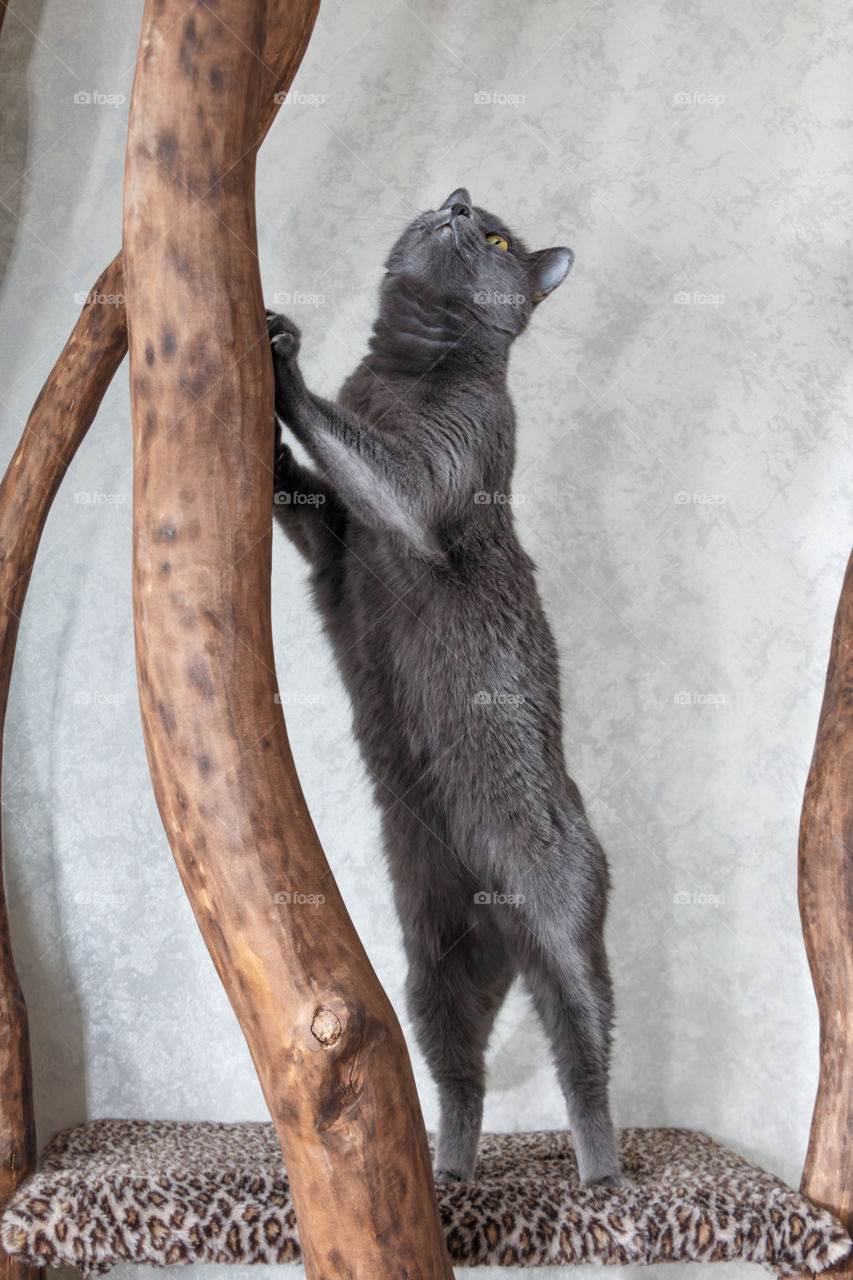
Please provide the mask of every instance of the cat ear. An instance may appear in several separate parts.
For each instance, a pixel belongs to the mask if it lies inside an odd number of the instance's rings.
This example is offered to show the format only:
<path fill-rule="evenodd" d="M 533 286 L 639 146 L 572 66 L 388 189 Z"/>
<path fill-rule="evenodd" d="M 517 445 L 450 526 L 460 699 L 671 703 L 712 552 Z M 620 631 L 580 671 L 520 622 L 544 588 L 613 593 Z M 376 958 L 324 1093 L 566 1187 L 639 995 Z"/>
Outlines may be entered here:
<path fill-rule="evenodd" d="M 528 275 L 531 281 L 533 302 L 537 303 L 554 291 L 566 277 L 574 261 L 574 254 L 571 249 L 564 247 L 554 247 L 529 254 Z"/>
<path fill-rule="evenodd" d="M 456 204 L 461 204 L 466 205 L 469 209 L 471 206 L 471 198 L 469 192 L 464 188 L 460 188 L 452 192 L 440 207 L 442 209 L 451 207 Z"/>

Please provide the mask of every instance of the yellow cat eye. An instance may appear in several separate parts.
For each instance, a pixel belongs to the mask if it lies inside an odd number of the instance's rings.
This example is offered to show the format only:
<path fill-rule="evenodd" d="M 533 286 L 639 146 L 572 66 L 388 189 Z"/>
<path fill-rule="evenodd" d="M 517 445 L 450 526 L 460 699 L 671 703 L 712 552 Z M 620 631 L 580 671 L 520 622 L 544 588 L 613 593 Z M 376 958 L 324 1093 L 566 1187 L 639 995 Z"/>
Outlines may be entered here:
<path fill-rule="evenodd" d="M 501 250 L 506 251 L 509 249 L 509 241 L 503 236 L 497 233 L 487 234 L 486 238 L 489 243 L 494 245 Z"/>

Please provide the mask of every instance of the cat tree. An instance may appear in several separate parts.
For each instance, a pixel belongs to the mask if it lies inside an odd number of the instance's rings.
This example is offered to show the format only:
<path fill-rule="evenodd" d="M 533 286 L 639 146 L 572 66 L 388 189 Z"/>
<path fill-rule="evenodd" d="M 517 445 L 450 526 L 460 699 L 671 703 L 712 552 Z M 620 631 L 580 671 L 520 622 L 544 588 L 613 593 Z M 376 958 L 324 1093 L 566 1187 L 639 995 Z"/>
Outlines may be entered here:
<path fill-rule="evenodd" d="M 819 1271 L 844 1257 L 850 1245 L 830 1216 L 704 1139 L 674 1131 L 629 1131 L 624 1144 L 637 1169 L 674 1168 L 685 1176 L 618 1192 L 570 1185 L 570 1149 L 563 1135 L 487 1139 L 482 1160 L 498 1181 L 444 1190 L 439 1216 L 423 1122 L 402 1031 L 348 916 L 306 808 L 277 701 L 270 616 L 272 448 L 272 372 L 257 261 L 253 188 L 256 154 L 305 51 L 320 0 L 146 0 L 128 133 L 122 251 L 100 277 L 28 420 L 0 490 L 0 730 L 4 721 L 19 620 L 37 547 L 51 501 L 128 348 L 134 446 L 133 591 L 139 698 L 151 777 L 167 837 L 204 938 L 250 1048 L 286 1165 L 300 1241 L 282 1199 L 280 1155 L 258 1126 L 84 1126 L 50 1147 L 38 1174 L 26 1006 L 15 969 L 0 882 L 0 1207 L 4 1206 L 2 1274 L 18 1280 L 63 1257 L 90 1271 L 125 1257 L 151 1261 L 262 1260 L 257 1232 L 212 1255 L 170 1202 L 165 1242 L 115 1201 L 130 1181 L 143 1204 L 162 1204 L 165 1181 L 156 1152 L 201 1153 L 205 1172 L 189 1175 L 187 1197 L 223 1194 L 218 1165 L 242 1152 L 251 1169 L 271 1161 L 274 1196 L 259 1177 L 235 1196 L 240 1223 L 262 1222 L 275 1259 L 303 1256 L 311 1280 L 449 1277 L 446 1237 L 457 1261 L 654 1260 L 658 1257 L 763 1257 L 784 1271 Z M 842 591 L 817 742 L 803 809 L 799 874 L 803 928 L 821 1013 L 821 1074 L 802 1192 L 852 1226 L 848 1148 L 853 1132 L 849 1008 L 853 993 L 853 764 L 852 558 Z M 287 887 L 325 895 L 323 914 L 281 910 L 274 894 Z M 740 1235 L 725 1226 L 751 1196 L 758 1207 Z M 522 1170 L 531 1184 L 509 1212 L 503 1189 L 520 1186 Z M 102 305 L 97 296 L 122 294 L 128 307 Z M 560 1199 L 552 1214 L 544 1188 Z M 677 1224 L 658 1230 L 661 1212 Z"/>

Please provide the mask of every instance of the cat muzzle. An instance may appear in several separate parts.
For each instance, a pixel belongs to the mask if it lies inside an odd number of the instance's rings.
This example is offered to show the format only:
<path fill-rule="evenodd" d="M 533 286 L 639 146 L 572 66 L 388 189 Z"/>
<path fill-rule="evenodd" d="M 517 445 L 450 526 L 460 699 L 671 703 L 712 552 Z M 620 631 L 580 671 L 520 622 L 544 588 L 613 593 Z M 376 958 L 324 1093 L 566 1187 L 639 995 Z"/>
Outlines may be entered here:
<path fill-rule="evenodd" d="M 457 223 L 460 218 L 466 218 L 470 219 L 471 215 L 470 207 L 462 204 L 455 204 L 449 208 L 445 207 L 435 213 L 436 223 L 431 230 L 447 239 L 452 239 L 454 243 L 458 245 Z"/>

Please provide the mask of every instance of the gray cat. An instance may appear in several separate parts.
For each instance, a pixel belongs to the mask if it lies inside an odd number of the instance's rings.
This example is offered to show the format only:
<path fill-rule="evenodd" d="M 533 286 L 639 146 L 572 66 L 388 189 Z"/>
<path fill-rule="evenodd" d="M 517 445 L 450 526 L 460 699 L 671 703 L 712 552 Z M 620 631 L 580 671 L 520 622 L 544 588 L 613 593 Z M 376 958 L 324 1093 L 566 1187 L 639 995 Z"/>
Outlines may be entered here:
<path fill-rule="evenodd" d="M 539 302 L 563 281 L 574 259 L 567 247 L 532 252 L 460 188 L 438 209 L 418 216 L 390 251 L 368 354 L 331 403 L 308 392 L 297 364 L 300 332 L 288 319 L 268 312 L 276 382 L 276 416 L 306 449 L 319 473 L 303 468 L 283 442 L 276 448 L 276 515 L 312 566 L 314 592 L 354 707 L 354 728 L 375 787 L 408 961 L 408 1001 L 417 1036 L 438 1087 L 441 1111 L 435 1170 L 436 1180 L 468 1180 L 474 1173 L 485 1086 L 484 1053 L 495 1017 L 515 974 L 523 975 L 550 1041 L 584 1181 L 621 1182 L 607 1095 L 613 999 L 603 939 L 608 882 L 606 861 L 563 760 L 557 651 L 534 582 L 534 567 L 514 532 L 509 490 L 514 462 L 515 417 L 505 381 L 510 348 Z"/>

